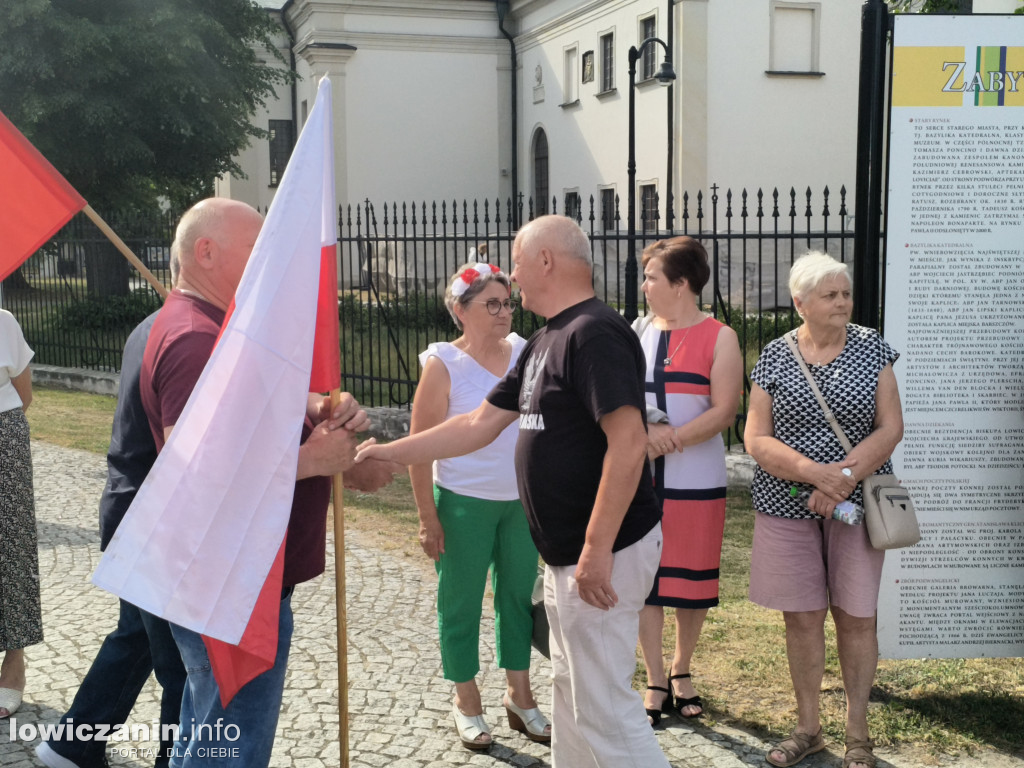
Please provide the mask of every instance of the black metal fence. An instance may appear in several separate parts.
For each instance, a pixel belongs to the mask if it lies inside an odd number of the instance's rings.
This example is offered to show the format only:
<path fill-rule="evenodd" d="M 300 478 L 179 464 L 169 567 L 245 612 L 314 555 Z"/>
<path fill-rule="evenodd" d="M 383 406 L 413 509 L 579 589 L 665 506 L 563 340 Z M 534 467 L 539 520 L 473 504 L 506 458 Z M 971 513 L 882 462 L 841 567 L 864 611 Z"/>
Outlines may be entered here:
<path fill-rule="evenodd" d="M 430 342 L 453 339 L 458 334 L 444 307 L 442 298 L 448 277 L 484 245 L 489 261 L 510 272 L 515 222 L 533 219 L 536 206 L 528 199 L 513 209 L 512 200 L 390 204 L 377 207 L 369 201 L 340 210 L 340 309 L 343 385 L 366 405 L 408 407 L 419 375 L 417 356 Z M 712 261 L 712 279 L 701 300 L 716 317 L 737 329 L 748 373 L 763 345 L 794 325 L 786 282 L 791 261 L 809 249 L 825 250 L 845 262 L 853 259 L 853 229 L 844 186 L 836 197 L 826 188 L 816 196 L 810 191 L 738 193 L 715 187 L 667 206 L 674 227 L 665 229 L 657 216 L 658 200 L 641 213 L 636 240 L 636 257 L 649 242 L 685 233 L 703 242 Z M 134 325 L 160 304 L 155 292 L 138 277 L 87 220 L 78 216 L 4 284 L 4 306 L 17 316 L 36 355 L 36 363 L 106 370 L 119 370 L 122 345 Z M 570 213 L 591 237 L 597 294 L 606 302 L 622 310 L 629 239 L 617 199 L 582 201 L 576 196 L 551 200 L 550 211 Z M 168 281 L 169 250 L 176 214 L 140 219 L 111 216 L 115 229 L 158 276 Z M 544 321 L 519 308 L 513 327 L 526 337 Z"/>
<path fill-rule="evenodd" d="M 393 203 L 378 207 L 368 201 L 343 211 L 341 223 L 342 339 L 343 386 L 370 406 L 408 406 L 418 377 L 417 355 L 431 342 L 458 336 L 442 304 L 447 278 L 481 246 L 487 247 L 487 260 L 509 271 L 515 230 L 513 213 L 526 222 L 535 215 L 532 200 L 513 212 L 511 200 L 479 202 Z M 662 229 L 659 220 L 641 216 L 637 234 L 637 259 L 647 243 L 684 233 L 702 241 L 712 262 L 712 279 L 701 301 L 718 318 L 736 329 L 744 352 L 746 377 L 764 344 L 793 327 L 794 317 L 786 282 L 791 261 L 811 249 L 827 251 L 844 262 L 853 260 L 853 229 L 844 186 L 836 198 L 827 187 L 815 198 L 811 190 L 749 194 L 712 187 L 709 194 L 683 195 L 675 229 Z M 611 305 L 623 310 L 628 239 L 616 197 L 613 211 L 593 198 L 584 203 L 573 197 L 551 201 L 551 212 L 568 211 L 591 237 L 597 295 Z M 544 321 L 519 308 L 513 328 L 526 337 Z M 739 415 L 734 436 L 738 441 L 743 422 Z"/>
<path fill-rule="evenodd" d="M 35 355 L 33 363 L 67 367 L 111 371 L 119 370 L 122 350 L 127 336 L 138 322 L 161 304 L 159 297 L 84 214 L 78 214 L 62 230 L 3 283 L 3 307 L 16 316 Z M 169 284 L 169 251 L 178 216 L 172 212 L 144 215 L 115 212 L 104 217 L 126 243 L 160 279 Z"/>

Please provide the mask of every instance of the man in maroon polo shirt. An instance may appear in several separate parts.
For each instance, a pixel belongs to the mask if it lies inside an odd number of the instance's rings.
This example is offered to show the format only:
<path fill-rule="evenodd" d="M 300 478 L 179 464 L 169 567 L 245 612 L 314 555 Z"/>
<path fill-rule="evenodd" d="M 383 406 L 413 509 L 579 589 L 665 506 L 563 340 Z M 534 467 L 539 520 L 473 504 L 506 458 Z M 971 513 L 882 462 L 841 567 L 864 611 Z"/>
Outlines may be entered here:
<path fill-rule="evenodd" d="M 290 599 L 293 586 L 321 574 L 325 567 L 326 513 L 331 490 L 330 476 L 344 470 L 347 486 L 370 492 L 389 482 L 399 467 L 387 461 L 363 468 L 353 465 L 357 432 L 369 427 L 369 419 L 354 399 L 346 393 L 333 413 L 324 397 L 310 395 L 302 436 L 294 498 L 287 533 L 277 655 L 274 667 L 245 685 L 224 709 L 201 635 L 174 624 L 170 626 L 189 675 L 182 703 L 181 734 L 171 761 L 172 768 L 231 766 L 258 768 L 269 764 L 280 707 L 292 630 Z M 262 216 L 245 203 L 213 197 L 197 204 L 183 215 L 176 232 L 175 249 L 181 260 L 180 279 L 157 317 L 146 348 L 140 381 L 141 398 L 159 451 L 169 437 L 215 345 L 225 315 L 262 225 Z"/>

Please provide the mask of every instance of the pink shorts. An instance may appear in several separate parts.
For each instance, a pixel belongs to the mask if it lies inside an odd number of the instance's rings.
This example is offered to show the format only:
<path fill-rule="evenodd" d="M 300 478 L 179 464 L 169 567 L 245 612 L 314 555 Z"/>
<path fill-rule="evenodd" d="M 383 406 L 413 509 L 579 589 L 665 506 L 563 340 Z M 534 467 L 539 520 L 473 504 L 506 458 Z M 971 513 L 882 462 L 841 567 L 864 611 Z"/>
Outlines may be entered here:
<path fill-rule="evenodd" d="M 804 612 L 822 610 L 832 605 L 855 617 L 867 618 L 876 615 L 884 552 L 871 548 L 865 525 L 853 526 L 829 519 L 795 520 L 755 512 L 755 527 L 752 547 L 749 596 L 753 602 L 768 608 L 789 612 Z"/>

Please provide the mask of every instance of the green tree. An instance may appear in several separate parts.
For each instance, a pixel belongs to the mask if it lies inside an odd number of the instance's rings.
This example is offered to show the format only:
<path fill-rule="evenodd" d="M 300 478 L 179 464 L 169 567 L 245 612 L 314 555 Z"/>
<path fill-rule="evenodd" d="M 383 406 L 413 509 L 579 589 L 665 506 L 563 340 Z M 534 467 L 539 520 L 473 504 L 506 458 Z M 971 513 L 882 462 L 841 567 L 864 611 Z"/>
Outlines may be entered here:
<path fill-rule="evenodd" d="M 250 0 L 6 0 L 0 4 L 0 108 L 96 208 L 148 205 L 160 194 L 184 203 L 208 192 L 214 176 L 226 171 L 241 172 L 231 158 L 253 138 L 265 134 L 250 122 L 255 110 L 287 77 L 283 70 L 265 65 L 256 54 L 260 47 L 272 48 L 273 20 Z"/>
<path fill-rule="evenodd" d="M 152 211 L 161 195 L 180 208 L 210 193 L 213 179 L 224 171 L 243 175 L 232 159 L 254 137 L 266 136 L 251 120 L 255 111 L 289 77 L 283 69 L 265 65 L 256 52 L 264 48 L 279 56 L 272 44 L 275 24 L 253 0 L 5 0 L 0 3 L 0 108 L 101 215 L 116 210 Z M 111 246 L 97 242 L 86 255 L 90 293 L 127 295 L 129 267 Z"/>

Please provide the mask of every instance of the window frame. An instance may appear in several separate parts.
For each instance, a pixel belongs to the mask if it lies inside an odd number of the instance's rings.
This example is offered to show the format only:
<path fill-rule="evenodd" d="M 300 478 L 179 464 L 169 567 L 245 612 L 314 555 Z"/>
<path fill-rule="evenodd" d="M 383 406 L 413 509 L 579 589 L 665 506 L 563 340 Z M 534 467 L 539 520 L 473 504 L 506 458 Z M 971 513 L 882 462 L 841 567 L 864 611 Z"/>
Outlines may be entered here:
<path fill-rule="evenodd" d="M 820 55 L 821 51 L 821 20 L 822 6 L 821 2 L 798 2 L 794 0 L 770 0 L 769 48 L 769 57 L 768 68 L 765 73 L 772 76 L 820 77 L 825 74 L 821 69 Z M 780 69 L 777 63 L 777 50 L 782 41 L 777 40 L 777 10 L 800 10 L 810 12 L 812 16 L 809 70 L 788 70 Z"/>
<path fill-rule="evenodd" d="M 564 107 L 579 104 L 580 58 L 579 46 L 577 42 L 563 47 L 563 64 L 562 101 L 560 106 Z"/>
<path fill-rule="evenodd" d="M 582 221 L 582 199 L 578 187 L 572 188 L 563 188 L 563 215 L 577 221 Z M 575 201 L 574 210 L 570 212 L 570 200 Z"/>
<path fill-rule="evenodd" d="M 268 142 L 269 164 L 268 187 L 277 188 L 280 183 L 288 164 L 294 145 L 295 128 L 292 119 L 268 119 Z M 288 129 L 282 134 L 284 128 Z"/>
<path fill-rule="evenodd" d="M 600 216 L 602 231 L 607 232 L 612 232 L 616 230 L 618 221 L 616 217 L 617 209 L 616 201 L 617 193 L 616 186 L 614 184 L 599 187 L 599 196 L 601 207 Z M 606 204 L 609 200 L 610 197 L 610 211 Z"/>
<path fill-rule="evenodd" d="M 638 182 L 637 202 L 639 209 L 637 213 L 641 231 L 645 233 L 657 233 L 659 220 L 658 212 L 659 199 L 657 182 L 652 180 Z M 653 212 L 653 216 L 648 217 L 644 214 L 648 211 Z M 648 199 L 651 203 L 648 208 Z M 648 198 L 648 189 L 650 193 Z"/>
<path fill-rule="evenodd" d="M 550 171 L 549 167 L 550 153 L 550 146 L 546 131 L 542 126 L 538 126 L 531 141 L 531 155 L 533 179 L 534 207 L 536 217 L 548 213 L 550 202 L 548 198 L 550 190 Z M 542 153 L 538 152 L 543 141 Z"/>
<path fill-rule="evenodd" d="M 612 93 L 616 90 L 615 85 L 615 29 L 608 29 L 599 33 L 598 40 L 599 95 Z"/>
<path fill-rule="evenodd" d="M 641 81 L 652 80 L 657 72 L 657 61 L 658 45 L 651 45 L 644 49 L 640 77 Z M 657 13 L 651 13 L 640 18 L 638 22 L 638 46 L 650 37 L 657 37 Z M 647 35 L 645 27 L 649 21 L 652 29 L 651 34 Z"/>

